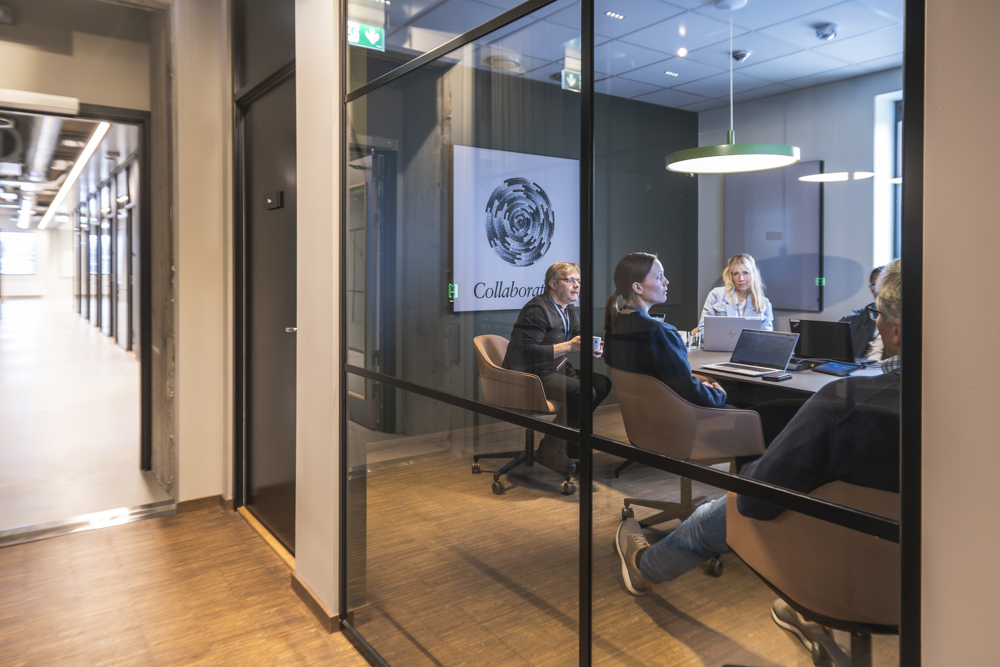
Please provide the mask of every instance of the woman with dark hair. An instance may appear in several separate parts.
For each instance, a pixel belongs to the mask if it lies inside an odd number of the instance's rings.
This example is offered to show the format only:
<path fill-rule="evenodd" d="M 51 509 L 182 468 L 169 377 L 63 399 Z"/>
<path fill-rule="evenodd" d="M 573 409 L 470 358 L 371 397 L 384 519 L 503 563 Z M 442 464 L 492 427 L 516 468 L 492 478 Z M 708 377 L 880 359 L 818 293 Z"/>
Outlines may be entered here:
<path fill-rule="evenodd" d="M 664 275 L 662 265 L 654 253 L 634 252 L 622 257 L 614 272 L 615 291 L 608 301 L 605 319 L 605 345 L 604 358 L 611 367 L 625 371 L 645 374 L 657 378 L 686 400 L 699 406 L 719 408 L 725 405 L 726 393 L 718 383 L 703 382 L 692 376 L 685 344 L 674 326 L 654 319 L 648 315 L 649 307 L 666 301 L 669 282 Z M 625 304 L 619 308 L 619 299 Z"/>

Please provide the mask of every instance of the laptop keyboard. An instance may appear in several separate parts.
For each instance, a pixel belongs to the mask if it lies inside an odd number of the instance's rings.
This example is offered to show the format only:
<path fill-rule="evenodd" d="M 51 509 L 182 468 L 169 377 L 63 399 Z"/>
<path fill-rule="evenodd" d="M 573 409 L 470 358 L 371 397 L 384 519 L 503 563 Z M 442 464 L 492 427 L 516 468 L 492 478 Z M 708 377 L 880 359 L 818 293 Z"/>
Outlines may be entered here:
<path fill-rule="evenodd" d="M 717 365 L 720 367 L 736 368 L 738 369 L 747 370 L 756 372 L 765 371 L 770 372 L 771 369 L 768 369 L 759 367 L 740 364 L 732 363 L 723 363 Z"/>

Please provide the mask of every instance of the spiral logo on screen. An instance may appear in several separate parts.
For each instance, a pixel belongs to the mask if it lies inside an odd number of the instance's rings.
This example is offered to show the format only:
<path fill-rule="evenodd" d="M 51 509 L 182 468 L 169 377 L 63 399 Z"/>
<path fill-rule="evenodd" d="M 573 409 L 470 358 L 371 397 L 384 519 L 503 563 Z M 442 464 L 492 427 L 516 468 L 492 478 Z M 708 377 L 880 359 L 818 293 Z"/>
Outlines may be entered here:
<path fill-rule="evenodd" d="M 545 255 L 551 244 L 554 231 L 554 212 L 548 196 L 540 186 L 524 178 L 516 177 L 506 180 L 494 190 L 486 206 L 486 232 L 491 247 L 498 256 L 509 264 L 519 267 L 532 265 Z"/>

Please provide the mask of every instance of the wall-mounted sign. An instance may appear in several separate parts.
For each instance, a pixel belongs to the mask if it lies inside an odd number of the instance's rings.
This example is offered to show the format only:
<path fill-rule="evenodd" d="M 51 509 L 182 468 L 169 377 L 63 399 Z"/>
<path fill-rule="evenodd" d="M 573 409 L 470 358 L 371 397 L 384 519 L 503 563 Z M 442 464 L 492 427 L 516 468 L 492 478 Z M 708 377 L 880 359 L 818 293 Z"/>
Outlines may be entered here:
<path fill-rule="evenodd" d="M 580 73 L 564 69 L 562 72 L 562 89 L 577 92 L 581 92 L 581 77 Z"/>
<path fill-rule="evenodd" d="M 545 292 L 544 273 L 552 262 L 579 262 L 579 164 L 577 160 L 455 145 L 453 156 L 453 282 L 448 293 L 455 312 L 502 310 L 518 310 L 531 298 Z"/>
<path fill-rule="evenodd" d="M 381 51 L 384 51 L 384 28 L 348 20 L 347 25 L 347 38 L 348 44 Z"/>

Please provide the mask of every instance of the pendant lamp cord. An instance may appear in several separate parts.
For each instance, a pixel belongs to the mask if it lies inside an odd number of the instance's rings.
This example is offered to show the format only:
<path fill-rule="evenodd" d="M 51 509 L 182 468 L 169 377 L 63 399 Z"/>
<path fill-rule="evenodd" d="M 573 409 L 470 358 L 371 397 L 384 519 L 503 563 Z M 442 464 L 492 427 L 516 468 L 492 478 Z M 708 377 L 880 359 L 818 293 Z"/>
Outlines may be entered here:
<path fill-rule="evenodd" d="M 729 61 L 730 69 L 730 124 L 729 143 L 735 143 L 734 132 L 733 98 L 733 20 L 732 18 L 733 12 L 732 8 L 730 11 Z"/>

